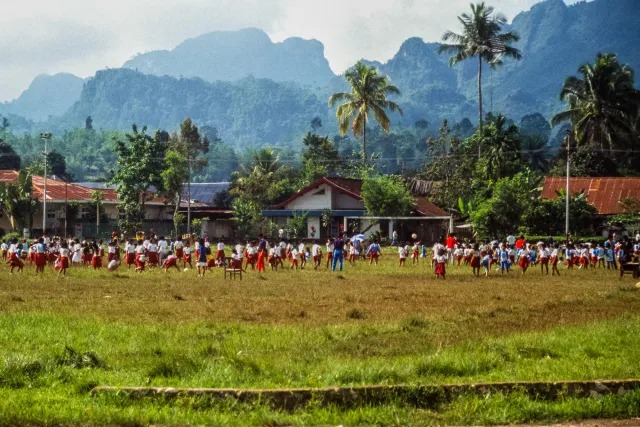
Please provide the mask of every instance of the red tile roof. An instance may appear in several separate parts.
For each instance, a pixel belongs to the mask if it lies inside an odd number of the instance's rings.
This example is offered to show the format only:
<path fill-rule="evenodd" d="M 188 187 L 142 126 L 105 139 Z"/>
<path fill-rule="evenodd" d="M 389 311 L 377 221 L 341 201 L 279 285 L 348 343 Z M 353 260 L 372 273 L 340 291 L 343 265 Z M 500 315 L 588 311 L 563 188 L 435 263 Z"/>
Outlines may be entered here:
<path fill-rule="evenodd" d="M 572 195 L 584 191 L 589 202 L 595 206 L 599 214 L 604 215 L 609 215 L 623 213 L 623 209 L 620 203 L 621 200 L 628 198 L 635 198 L 640 199 L 640 178 L 570 178 L 569 188 Z M 546 177 L 542 193 L 542 198 L 553 200 L 557 198 L 556 190 L 566 189 L 566 178 L 552 177 Z"/>
<path fill-rule="evenodd" d="M 50 178 L 47 178 L 47 201 L 62 200 L 87 201 L 91 200 L 91 194 L 95 189 L 82 186 Z M 33 196 L 42 201 L 44 192 L 44 177 L 40 176 L 32 176 Z M 18 171 L 0 170 L 0 182 L 17 182 L 18 178 Z M 117 192 L 113 189 L 97 189 L 103 193 L 105 203 L 118 203 Z M 164 202 L 165 198 L 154 198 L 151 202 L 159 203 Z"/>
<path fill-rule="evenodd" d="M 361 200 L 361 196 L 362 180 L 336 177 L 324 177 L 315 181 L 285 201 L 275 206 L 274 209 L 282 209 L 291 202 L 312 190 L 317 189 L 321 184 L 326 184 L 358 200 Z M 414 197 L 414 208 L 415 212 L 423 216 L 429 217 L 450 216 L 447 212 L 422 197 Z"/>

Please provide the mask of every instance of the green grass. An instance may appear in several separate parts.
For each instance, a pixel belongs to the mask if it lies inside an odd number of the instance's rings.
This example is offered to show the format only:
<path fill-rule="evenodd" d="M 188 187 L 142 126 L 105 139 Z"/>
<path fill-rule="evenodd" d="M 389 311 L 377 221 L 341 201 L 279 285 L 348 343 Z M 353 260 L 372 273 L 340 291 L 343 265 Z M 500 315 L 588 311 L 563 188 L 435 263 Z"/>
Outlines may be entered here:
<path fill-rule="evenodd" d="M 123 396 L 90 396 L 89 392 L 95 385 L 264 388 L 346 386 L 378 384 L 431 384 L 506 381 L 575 380 L 640 378 L 640 293 L 630 280 L 619 281 L 615 273 L 597 270 L 564 272 L 561 278 L 542 277 L 539 271 L 507 277 L 472 278 L 468 268 L 452 268 L 447 282 L 435 281 L 426 265 L 397 268 L 394 257 L 386 257 L 378 268 L 361 265 L 346 268 L 341 277 L 325 271 L 269 272 L 260 281 L 250 272 L 243 282 L 223 282 L 219 270 L 199 281 L 192 273 L 161 274 L 157 271 L 139 275 L 123 270 L 116 275 L 73 269 L 67 278 L 26 274 L 8 276 L 1 266 L 0 303 L 0 425 L 54 425 L 77 424 L 124 425 L 164 424 L 223 425 L 466 425 L 556 421 L 589 418 L 631 417 L 640 415 L 640 392 L 597 399 L 566 399 L 554 402 L 534 400 L 522 395 L 463 396 L 438 408 L 416 408 L 403 401 L 372 407 L 340 408 L 311 405 L 289 413 L 267 407 L 186 398 L 170 401 L 157 399 L 131 400 Z"/>

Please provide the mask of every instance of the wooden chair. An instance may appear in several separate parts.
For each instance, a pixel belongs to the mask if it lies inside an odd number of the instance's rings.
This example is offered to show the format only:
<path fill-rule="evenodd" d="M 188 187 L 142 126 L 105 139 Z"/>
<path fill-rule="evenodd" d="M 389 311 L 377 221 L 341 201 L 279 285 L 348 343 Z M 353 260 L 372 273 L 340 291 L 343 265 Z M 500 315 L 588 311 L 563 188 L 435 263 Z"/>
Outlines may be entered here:
<path fill-rule="evenodd" d="M 224 277 L 225 281 L 227 279 L 227 275 L 229 275 L 229 278 L 235 280 L 236 275 L 239 275 L 241 281 L 242 279 L 242 275 L 243 271 L 242 268 L 233 268 L 232 265 L 232 261 L 233 261 L 231 257 L 225 257 Z"/>
<path fill-rule="evenodd" d="M 636 263 L 633 263 L 621 264 L 620 269 L 620 277 L 622 278 L 625 274 L 629 274 L 633 275 L 633 278 L 636 279 L 640 278 L 640 263 L 634 262 Z"/>

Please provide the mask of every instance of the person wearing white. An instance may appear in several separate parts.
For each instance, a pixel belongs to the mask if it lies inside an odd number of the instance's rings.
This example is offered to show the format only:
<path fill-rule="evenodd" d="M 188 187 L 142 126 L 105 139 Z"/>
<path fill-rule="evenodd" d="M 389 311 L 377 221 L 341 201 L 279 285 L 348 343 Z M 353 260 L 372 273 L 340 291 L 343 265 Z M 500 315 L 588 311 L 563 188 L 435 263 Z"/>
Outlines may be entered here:
<path fill-rule="evenodd" d="M 82 263 L 82 247 L 79 243 L 75 243 L 73 247 L 73 251 L 72 262 L 74 264 L 78 263 Z"/>

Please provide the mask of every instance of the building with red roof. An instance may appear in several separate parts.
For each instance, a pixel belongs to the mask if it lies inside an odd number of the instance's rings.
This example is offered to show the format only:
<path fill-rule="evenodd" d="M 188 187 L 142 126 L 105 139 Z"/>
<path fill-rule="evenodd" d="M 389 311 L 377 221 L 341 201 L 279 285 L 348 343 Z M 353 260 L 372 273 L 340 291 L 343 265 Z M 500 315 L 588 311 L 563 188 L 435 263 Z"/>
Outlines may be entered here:
<path fill-rule="evenodd" d="M 90 212 L 89 205 L 94 191 L 102 191 L 103 199 L 103 209 L 110 222 L 116 222 L 119 218 L 118 204 L 120 203 L 115 190 L 111 188 L 92 188 L 52 178 L 47 178 L 46 185 L 47 217 L 47 229 L 51 232 L 63 234 L 65 224 L 69 227 L 75 227 L 69 232 L 77 236 L 92 235 L 86 231 L 90 228 L 86 218 Z M 173 215 L 173 208 L 167 206 L 164 198 L 153 198 L 145 203 L 146 211 L 146 219 L 151 222 L 166 222 L 171 226 Z M 44 198 L 44 176 L 32 176 L 32 196 L 42 202 Z M 10 170 L 0 170 L 0 182 L 13 183 L 18 182 L 18 171 Z M 76 218 L 65 218 L 67 203 L 72 201 L 78 203 L 78 213 Z M 10 220 L 0 213 L 0 228 L 6 231 L 11 228 Z M 38 210 L 34 216 L 34 229 L 41 229 L 42 210 Z"/>
<path fill-rule="evenodd" d="M 640 200 L 640 178 L 620 178 L 614 177 L 592 178 L 572 177 L 569 181 L 569 193 L 572 195 L 583 192 L 591 204 L 594 205 L 599 215 L 612 215 L 624 213 L 623 207 L 621 203 L 624 199 L 636 199 Z M 547 199 L 554 200 L 558 198 L 558 191 L 562 190 L 566 190 L 566 177 L 546 177 L 541 196 L 542 198 Z"/>
<path fill-rule="evenodd" d="M 306 214 L 308 226 L 307 238 L 324 238 L 337 235 L 341 230 L 349 230 L 349 221 L 355 222 L 359 231 L 368 235 L 380 231 L 390 237 L 393 231 L 397 230 L 401 240 L 408 239 L 413 234 L 417 234 L 419 239 L 426 242 L 432 242 L 448 232 L 451 226 L 451 215 L 423 197 L 414 197 L 413 211 L 408 217 L 398 218 L 368 217 L 361 195 L 362 180 L 336 177 L 324 177 L 315 181 L 278 205 L 262 211 L 262 215 L 284 228 L 286 220 L 296 214 Z M 330 210 L 331 224 L 327 227 L 322 226 L 322 216 Z"/>

